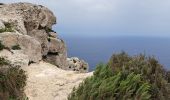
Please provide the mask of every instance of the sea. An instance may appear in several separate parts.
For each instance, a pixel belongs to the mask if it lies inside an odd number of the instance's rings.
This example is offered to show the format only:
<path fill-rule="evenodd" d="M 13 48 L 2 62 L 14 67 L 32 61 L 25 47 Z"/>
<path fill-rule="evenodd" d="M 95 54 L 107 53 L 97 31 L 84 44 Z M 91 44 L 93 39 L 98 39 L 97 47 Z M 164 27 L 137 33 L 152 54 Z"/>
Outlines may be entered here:
<path fill-rule="evenodd" d="M 69 37 L 63 37 L 67 45 L 68 51 L 68 56 L 71 57 L 79 57 L 80 59 L 84 59 L 89 65 L 89 70 L 92 71 L 95 69 L 97 64 L 102 63 L 107 63 L 111 56 L 115 53 L 119 53 L 123 51 L 128 53 L 130 55 L 144 54 L 148 56 L 153 56 L 163 65 L 165 69 L 170 70 L 170 38 L 149 37 L 99 37 L 71 37 L 67 36 Z"/>

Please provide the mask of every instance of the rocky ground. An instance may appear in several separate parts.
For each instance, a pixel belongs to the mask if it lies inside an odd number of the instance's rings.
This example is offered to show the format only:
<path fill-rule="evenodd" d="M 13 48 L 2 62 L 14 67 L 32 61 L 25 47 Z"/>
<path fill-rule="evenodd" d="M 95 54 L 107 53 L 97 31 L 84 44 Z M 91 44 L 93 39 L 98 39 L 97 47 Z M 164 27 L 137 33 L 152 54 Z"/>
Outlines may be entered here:
<path fill-rule="evenodd" d="M 24 70 L 26 70 L 28 76 L 27 83 L 25 90 L 26 95 L 29 97 L 29 100 L 67 100 L 67 97 L 72 90 L 74 86 L 77 86 L 81 81 L 87 77 L 91 76 L 94 73 L 79 73 L 71 71 L 67 71 L 60 69 L 55 66 L 45 62 L 41 62 L 38 64 L 32 64 L 28 67 L 25 67 Z"/>

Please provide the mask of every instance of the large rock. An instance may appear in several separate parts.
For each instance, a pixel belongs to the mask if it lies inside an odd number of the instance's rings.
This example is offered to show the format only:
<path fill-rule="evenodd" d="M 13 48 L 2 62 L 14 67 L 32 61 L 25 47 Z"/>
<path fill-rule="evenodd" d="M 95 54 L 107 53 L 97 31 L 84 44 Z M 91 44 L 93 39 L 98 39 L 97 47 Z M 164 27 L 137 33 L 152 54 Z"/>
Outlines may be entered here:
<path fill-rule="evenodd" d="M 29 59 L 29 61 L 38 62 L 42 59 L 41 50 L 41 48 L 40 43 L 33 38 L 27 35 L 23 35 L 18 33 L 12 32 L 3 32 L 5 33 L 0 33 L 0 41 L 2 41 L 2 44 L 6 46 L 7 48 L 12 49 L 13 46 L 19 45 L 21 48 L 22 51 L 23 49 L 23 54 L 24 54 L 28 55 Z"/>
<path fill-rule="evenodd" d="M 29 62 L 29 58 L 28 55 L 25 55 L 22 50 L 14 50 L 10 51 L 6 50 L 2 50 L 1 52 L 0 50 L 0 57 L 2 57 L 8 60 L 9 62 L 10 60 L 10 63 L 16 66 L 28 66 Z"/>
<path fill-rule="evenodd" d="M 40 6 L 29 3 L 14 3 L 12 4 L 8 4 L 0 5 L 0 18 L 5 21 L 8 22 L 12 23 L 17 24 L 16 26 L 20 28 L 17 28 L 20 33 L 26 33 L 25 29 L 28 32 L 34 30 L 32 29 L 37 29 L 41 26 L 42 27 L 52 28 L 52 25 L 56 23 L 56 18 L 52 12 L 47 8 L 43 6 Z"/>
<path fill-rule="evenodd" d="M 18 41 L 20 41 L 18 43 L 21 47 L 24 52 L 24 54 L 28 55 L 29 58 L 31 62 L 39 62 L 42 58 L 42 54 L 41 53 L 42 49 L 40 43 L 38 41 L 31 37 L 27 35 L 19 35 Z"/>
<path fill-rule="evenodd" d="M 42 49 L 41 53 L 43 54 L 41 55 L 47 55 L 48 51 L 49 51 L 49 47 L 48 36 L 46 32 L 44 31 L 46 30 L 33 30 L 27 34 L 30 35 L 30 36 L 35 38 L 36 40 L 40 42 Z"/>
<path fill-rule="evenodd" d="M 67 65 L 66 59 L 67 59 L 66 55 L 62 54 L 52 53 L 48 53 L 48 55 L 46 57 L 45 61 L 50 62 L 50 63 L 55 65 L 60 68 L 65 69 L 66 69 Z"/>
<path fill-rule="evenodd" d="M 71 69 L 76 71 L 85 72 L 88 70 L 88 64 L 82 60 L 76 59 L 71 60 L 67 60 L 67 50 L 65 42 L 61 39 L 58 38 L 57 33 L 52 30 L 52 25 L 56 24 L 56 18 L 52 12 L 47 8 L 43 6 L 39 5 L 35 5 L 30 3 L 15 3 L 11 4 L 6 4 L 0 5 L 0 29 L 4 29 L 0 31 L 0 40 L 5 46 L 7 48 L 10 53 L 13 46 L 17 46 L 19 45 L 22 52 L 18 52 L 14 54 L 9 54 L 7 55 L 11 55 L 6 57 L 13 59 L 10 56 L 18 57 L 17 54 L 20 53 L 25 56 L 18 56 L 22 58 L 20 59 L 25 59 L 29 61 L 29 63 L 32 62 L 39 62 L 40 60 L 44 60 L 53 64 L 60 68 L 68 70 L 70 70 L 69 66 L 73 66 L 72 67 Z M 72 61 L 77 60 L 76 64 Z M 28 59 L 26 59 L 25 57 L 26 55 Z M 1 51 L 0 54 L 1 56 Z M 21 60 L 16 60 L 19 61 Z"/>
<path fill-rule="evenodd" d="M 49 52 L 56 53 L 56 52 L 64 54 L 65 52 L 66 54 L 66 46 L 63 40 L 55 38 L 49 37 L 49 42 L 50 40 L 49 45 Z"/>
<path fill-rule="evenodd" d="M 70 70 L 81 72 L 83 73 L 84 72 L 88 72 L 89 67 L 88 62 L 87 64 L 84 60 L 80 60 L 80 59 L 76 57 L 71 57 L 73 58 L 67 58 L 68 65 L 67 69 Z"/>

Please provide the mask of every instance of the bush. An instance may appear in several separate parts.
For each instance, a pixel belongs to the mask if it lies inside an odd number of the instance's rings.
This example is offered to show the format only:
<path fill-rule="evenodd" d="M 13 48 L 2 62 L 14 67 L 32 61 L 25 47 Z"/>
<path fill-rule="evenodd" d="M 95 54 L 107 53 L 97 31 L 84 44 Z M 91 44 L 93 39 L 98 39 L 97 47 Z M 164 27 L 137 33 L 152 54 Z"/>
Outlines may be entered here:
<path fill-rule="evenodd" d="M 11 47 L 13 48 L 11 49 L 16 50 L 20 50 L 21 49 L 20 45 L 15 45 Z"/>
<path fill-rule="evenodd" d="M 170 89 L 168 81 L 170 78 L 170 76 L 167 71 L 163 68 L 161 64 L 159 64 L 157 60 L 153 57 L 147 57 L 144 55 L 138 55 L 133 57 L 126 54 L 126 53 L 123 52 L 119 54 L 114 54 L 111 58 L 108 64 L 113 73 L 119 72 L 120 71 L 124 71 L 127 75 L 133 72 L 135 73 L 133 74 L 140 74 L 143 81 L 148 82 L 151 84 L 151 88 L 150 92 L 152 96 L 150 97 L 154 100 L 170 100 Z"/>
<path fill-rule="evenodd" d="M 0 40 L 0 51 L 4 49 L 5 49 L 5 47 Z"/>
<path fill-rule="evenodd" d="M 26 78 L 25 71 L 21 69 L 20 70 L 20 66 L 14 66 L 9 63 L 10 62 L 4 59 L 5 58 L 0 58 L 0 100 L 25 100 L 26 98 L 26 97 L 23 91 L 24 91 L 24 87 L 26 84 Z"/>
<path fill-rule="evenodd" d="M 97 67 L 94 73 L 94 76 L 87 78 L 83 83 L 82 82 L 78 88 L 74 88 L 72 92 L 68 98 L 70 100 L 170 100 L 170 72 L 165 70 L 161 64 L 153 57 L 146 57 L 146 56 L 142 54 L 135 56 L 130 56 L 123 52 L 122 53 L 113 55 L 107 65 L 101 65 Z M 140 93 L 137 91 L 141 91 Z"/>
<path fill-rule="evenodd" d="M 131 73 L 127 75 L 122 71 L 121 71 L 117 73 L 113 73 L 112 70 L 109 69 L 109 67 L 101 64 L 101 65 L 98 66 L 94 73 L 94 76 L 91 77 L 86 79 L 85 80 L 84 82 L 80 84 L 78 88 L 74 88 L 71 94 L 69 95 L 68 100 L 149 100 L 151 95 L 149 93 L 150 85 L 146 82 L 142 81 L 141 78 L 140 74 L 137 74 Z"/>
<path fill-rule="evenodd" d="M 12 30 L 12 25 L 9 23 L 3 23 L 5 24 L 5 28 L 1 29 L 0 28 L 0 33 L 7 32 L 14 32 L 13 28 Z"/>

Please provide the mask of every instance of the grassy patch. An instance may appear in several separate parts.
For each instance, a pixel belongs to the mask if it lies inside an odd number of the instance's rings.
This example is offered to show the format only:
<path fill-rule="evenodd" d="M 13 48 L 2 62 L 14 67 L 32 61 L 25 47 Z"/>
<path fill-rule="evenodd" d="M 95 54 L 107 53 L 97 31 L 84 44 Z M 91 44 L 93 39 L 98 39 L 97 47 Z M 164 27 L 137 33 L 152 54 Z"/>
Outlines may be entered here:
<path fill-rule="evenodd" d="M 13 28 L 12 30 L 12 25 L 9 23 L 3 23 L 5 24 L 5 28 L 1 29 L 0 28 L 0 33 L 7 32 L 14 32 Z"/>
<path fill-rule="evenodd" d="M 20 45 L 14 45 L 13 47 L 12 45 L 12 50 L 21 50 L 21 49 Z"/>
<path fill-rule="evenodd" d="M 5 47 L 0 40 L 0 51 L 4 49 L 5 49 Z"/>

